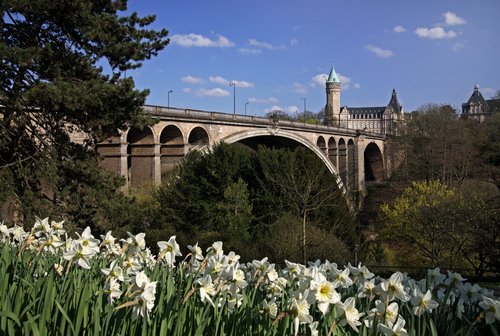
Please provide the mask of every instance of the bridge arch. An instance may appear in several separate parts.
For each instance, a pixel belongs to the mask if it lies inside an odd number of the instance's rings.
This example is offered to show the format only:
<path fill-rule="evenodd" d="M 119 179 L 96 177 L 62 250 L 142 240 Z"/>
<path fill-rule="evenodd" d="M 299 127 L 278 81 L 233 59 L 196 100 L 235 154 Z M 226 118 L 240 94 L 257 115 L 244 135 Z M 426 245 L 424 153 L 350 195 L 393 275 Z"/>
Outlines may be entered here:
<path fill-rule="evenodd" d="M 198 126 L 196 126 L 189 132 L 188 143 L 190 146 L 195 147 L 202 147 L 208 145 L 210 141 L 209 137 L 209 133 L 202 127 Z"/>
<path fill-rule="evenodd" d="M 365 180 L 366 182 L 375 181 L 379 181 L 383 180 L 385 176 L 385 172 L 383 158 L 382 153 L 378 145 L 371 141 L 366 147 L 364 151 L 364 162 Z"/>
<path fill-rule="evenodd" d="M 175 125 L 170 124 L 163 127 L 160 133 L 160 168 L 162 181 L 166 174 L 172 170 L 177 163 L 181 160 L 185 153 L 184 149 L 185 147 L 184 140 L 184 136 L 180 128 Z"/>
<path fill-rule="evenodd" d="M 320 149 L 322 152 L 326 153 L 327 151 L 326 141 L 325 140 L 323 136 L 319 136 L 317 140 L 317 145 Z"/>
<path fill-rule="evenodd" d="M 261 137 L 276 137 L 276 139 L 283 138 L 289 140 L 291 140 L 304 146 L 316 154 L 322 161 L 330 172 L 337 177 L 337 183 L 340 189 L 346 194 L 346 189 L 342 181 L 336 168 L 326 155 L 325 151 L 321 149 L 315 144 L 306 138 L 287 130 L 279 129 L 261 129 L 259 130 L 242 131 L 228 136 L 219 140 L 230 144 L 242 141 L 242 140 Z"/>

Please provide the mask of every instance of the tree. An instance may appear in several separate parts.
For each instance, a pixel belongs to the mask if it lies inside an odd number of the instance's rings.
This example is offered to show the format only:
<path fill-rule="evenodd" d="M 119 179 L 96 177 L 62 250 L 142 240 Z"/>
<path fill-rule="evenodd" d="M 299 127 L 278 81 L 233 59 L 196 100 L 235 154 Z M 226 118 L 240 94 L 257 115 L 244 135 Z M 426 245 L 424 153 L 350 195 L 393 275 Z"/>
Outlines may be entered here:
<path fill-rule="evenodd" d="M 270 183 L 272 188 L 277 191 L 274 198 L 269 200 L 272 205 L 277 203 L 287 211 L 300 218 L 301 224 L 301 245 L 303 262 L 307 263 L 307 249 L 308 245 L 307 234 L 309 222 L 315 219 L 319 219 L 321 213 L 329 213 L 328 209 L 340 210 L 337 214 L 343 213 L 343 216 L 332 216 L 328 219 L 323 218 L 322 224 L 334 232 L 342 225 L 349 225 L 345 221 L 348 211 L 341 191 L 337 185 L 335 179 L 321 161 L 305 147 L 297 147 L 293 152 L 279 149 L 260 148 L 257 155 L 266 182 Z"/>
<path fill-rule="evenodd" d="M 449 185 L 455 183 L 459 185 L 468 177 L 472 176 L 473 169 L 477 164 L 477 150 L 475 145 L 477 132 L 476 125 L 468 121 L 457 118 L 455 110 L 448 105 L 436 105 L 430 104 L 421 107 L 417 112 L 412 113 L 411 117 L 401 129 L 399 135 L 390 144 L 395 156 L 392 161 L 400 162 L 395 174 L 400 178 L 418 180 L 438 180 Z"/>
<path fill-rule="evenodd" d="M 500 113 L 496 112 L 491 115 L 486 122 L 479 126 L 479 134 L 477 144 L 482 164 L 481 175 L 485 175 L 487 180 L 491 182 L 500 190 Z"/>
<path fill-rule="evenodd" d="M 154 20 L 154 16 L 139 17 L 135 12 L 127 16 L 121 15 L 127 8 L 127 0 L 110 1 L 70 0 L 59 1 L 29 0 L 11 0 L 2 2 L 0 50 L 2 57 L 0 69 L 0 164 L 2 183 L 9 182 L 14 190 L 10 198 L 21 204 L 25 213 L 27 207 L 34 207 L 34 202 L 27 200 L 33 196 L 46 205 L 55 204 L 62 207 L 70 201 L 62 191 L 69 179 L 60 173 L 66 169 L 61 165 L 66 161 L 88 159 L 98 142 L 133 124 L 141 125 L 149 121 L 142 112 L 142 106 L 149 91 L 135 91 L 133 79 L 122 77 L 124 71 L 140 67 L 143 61 L 157 55 L 168 43 L 166 30 L 157 31 L 146 29 Z M 73 131 L 83 132 L 87 136 L 85 146 L 70 145 L 69 133 Z M 86 165 L 74 165 L 73 168 L 85 169 Z"/>

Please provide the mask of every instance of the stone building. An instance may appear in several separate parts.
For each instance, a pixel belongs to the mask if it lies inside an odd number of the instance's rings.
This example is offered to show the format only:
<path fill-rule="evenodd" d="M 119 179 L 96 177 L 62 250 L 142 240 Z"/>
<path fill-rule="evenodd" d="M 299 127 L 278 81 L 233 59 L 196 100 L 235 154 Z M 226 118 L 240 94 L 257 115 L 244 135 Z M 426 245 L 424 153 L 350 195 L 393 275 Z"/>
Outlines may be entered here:
<path fill-rule="evenodd" d="M 500 98 L 495 99 L 485 100 L 479 89 L 479 85 L 474 85 L 474 90 L 471 96 L 467 102 L 462 104 L 462 117 L 466 118 L 470 118 L 479 122 L 484 122 L 492 113 L 496 112 L 500 112 Z"/>
<path fill-rule="evenodd" d="M 351 107 L 345 106 L 341 107 L 340 102 L 341 84 L 333 66 L 326 82 L 326 96 L 327 100 L 325 108 L 326 123 L 333 126 L 363 130 L 370 132 L 384 134 L 392 134 L 396 132 L 396 124 L 403 119 L 404 114 L 403 109 L 398 100 L 396 90 L 393 89 L 391 98 L 387 106 L 367 107 Z"/>

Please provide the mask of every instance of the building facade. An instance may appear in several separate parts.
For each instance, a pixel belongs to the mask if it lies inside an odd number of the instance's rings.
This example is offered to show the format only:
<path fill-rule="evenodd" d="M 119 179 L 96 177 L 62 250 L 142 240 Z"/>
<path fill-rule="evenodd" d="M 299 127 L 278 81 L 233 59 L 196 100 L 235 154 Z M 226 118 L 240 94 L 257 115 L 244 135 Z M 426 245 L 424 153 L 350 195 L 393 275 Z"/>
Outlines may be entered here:
<path fill-rule="evenodd" d="M 467 102 L 462 104 L 462 117 L 467 118 L 473 119 L 479 122 L 483 122 L 487 120 L 491 113 L 500 112 L 500 98 L 494 99 L 486 100 L 481 93 L 478 85 L 476 84 L 474 87 L 473 93 Z"/>
<path fill-rule="evenodd" d="M 391 98 L 388 105 L 375 107 L 351 107 L 345 106 L 341 107 L 340 102 L 341 84 L 339 78 L 336 73 L 333 66 L 326 82 L 326 104 L 325 109 L 326 123 L 330 125 L 346 128 L 363 130 L 374 133 L 387 134 L 392 134 L 396 133 L 396 125 L 404 116 L 403 108 L 398 100 L 396 90 L 393 89 Z"/>

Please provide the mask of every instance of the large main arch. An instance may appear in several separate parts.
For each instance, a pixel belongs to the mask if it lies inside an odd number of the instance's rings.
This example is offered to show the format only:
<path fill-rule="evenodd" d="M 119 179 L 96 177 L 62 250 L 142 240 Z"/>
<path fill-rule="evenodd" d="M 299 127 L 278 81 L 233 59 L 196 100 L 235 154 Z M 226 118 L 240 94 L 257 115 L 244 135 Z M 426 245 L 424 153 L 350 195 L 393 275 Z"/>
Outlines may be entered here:
<path fill-rule="evenodd" d="M 339 176 L 337 169 L 329 159 L 325 153 L 325 151 L 321 149 L 307 139 L 295 133 L 286 130 L 278 129 L 261 129 L 259 130 L 252 130 L 239 132 L 228 136 L 220 140 L 222 142 L 230 143 L 241 142 L 253 138 L 258 140 L 259 138 L 266 139 L 275 137 L 278 141 L 282 139 L 286 141 L 292 141 L 306 147 L 318 156 L 332 174 L 336 176 L 338 185 L 346 194 L 346 189 L 342 181 Z M 215 146 L 214 142 L 211 146 Z"/>

